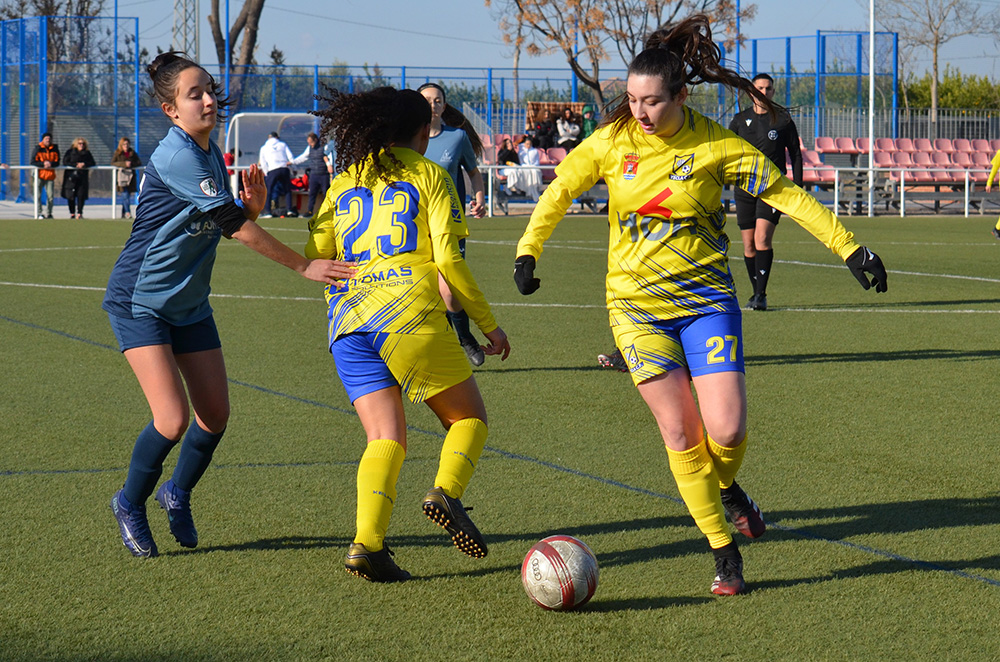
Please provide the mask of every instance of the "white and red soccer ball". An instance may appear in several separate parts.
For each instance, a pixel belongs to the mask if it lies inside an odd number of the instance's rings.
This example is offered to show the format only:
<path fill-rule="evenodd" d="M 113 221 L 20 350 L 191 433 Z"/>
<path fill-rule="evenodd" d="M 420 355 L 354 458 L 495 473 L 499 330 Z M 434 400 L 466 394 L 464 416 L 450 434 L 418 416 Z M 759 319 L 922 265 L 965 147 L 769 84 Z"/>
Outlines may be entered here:
<path fill-rule="evenodd" d="M 548 610 L 568 611 L 583 605 L 593 596 L 598 583 L 599 571 L 596 558 L 588 546 L 576 538 L 565 535 L 554 535 L 543 539 L 531 547 L 522 564 L 522 582 L 527 595 L 539 606 Z"/>

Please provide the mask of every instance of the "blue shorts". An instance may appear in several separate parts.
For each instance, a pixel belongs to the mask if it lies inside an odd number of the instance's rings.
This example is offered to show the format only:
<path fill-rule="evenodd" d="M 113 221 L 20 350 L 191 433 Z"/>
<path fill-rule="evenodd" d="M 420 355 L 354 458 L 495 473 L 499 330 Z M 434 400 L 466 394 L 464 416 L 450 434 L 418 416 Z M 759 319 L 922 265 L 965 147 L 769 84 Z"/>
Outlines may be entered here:
<path fill-rule="evenodd" d="M 121 352 L 138 347 L 157 345 L 171 345 L 174 354 L 183 354 L 221 348 L 221 342 L 214 319 L 211 315 L 204 319 L 189 325 L 176 326 L 154 317 L 125 318 L 109 314 L 110 323 Z"/>
<path fill-rule="evenodd" d="M 737 310 L 677 318 L 643 325 L 620 325 L 612 328 L 617 345 L 626 361 L 635 385 L 679 367 L 686 367 L 692 377 L 719 372 L 745 372 L 742 339 L 741 313 Z"/>
<path fill-rule="evenodd" d="M 352 403 L 359 397 L 397 384 L 412 402 L 422 402 L 472 377 L 471 367 L 454 333 L 449 330 L 441 333 L 421 334 L 377 333 L 352 333 L 338 337 L 330 346 L 338 374 Z"/>

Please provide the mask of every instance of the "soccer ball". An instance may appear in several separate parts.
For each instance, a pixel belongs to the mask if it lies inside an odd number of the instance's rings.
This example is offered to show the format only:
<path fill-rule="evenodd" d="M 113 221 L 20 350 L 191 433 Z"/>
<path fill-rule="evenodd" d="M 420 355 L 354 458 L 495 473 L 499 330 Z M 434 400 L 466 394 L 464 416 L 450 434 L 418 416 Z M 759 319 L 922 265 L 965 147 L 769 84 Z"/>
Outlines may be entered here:
<path fill-rule="evenodd" d="M 599 571 L 596 557 L 585 543 L 573 537 L 565 535 L 555 535 L 543 539 L 531 547 L 522 564 L 522 582 L 527 595 L 539 606 L 548 610 L 568 611 L 583 605 L 594 595 L 598 582 Z"/>

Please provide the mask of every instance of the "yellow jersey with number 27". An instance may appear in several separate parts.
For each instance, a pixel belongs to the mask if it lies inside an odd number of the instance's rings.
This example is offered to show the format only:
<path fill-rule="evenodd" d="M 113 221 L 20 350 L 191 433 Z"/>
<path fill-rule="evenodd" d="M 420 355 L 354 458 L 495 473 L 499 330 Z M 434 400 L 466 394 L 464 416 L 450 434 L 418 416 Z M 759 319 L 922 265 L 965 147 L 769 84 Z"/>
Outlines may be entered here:
<path fill-rule="evenodd" d="M 556 170 L 557 177 L 543 194 L 518 245 L 517 255 L 541 256 L 543 245 L 574 200 L 603 178 L 608 186 L 610 230 L 606 285 L 610 325 L 651 323 L 660 320 L 739 309 L 727 256 L 730 241 L 724 230 L 726 217 L 721 200 L 725 184 L 737 186 L 786 213 L 844 259 L 859 246 L 832 213 L 782 175 L 764 155 L 738 136 L 686 106 L 683 127 L 668 139 L 645 134 L 632 118 L 616 136 L 609 125 L 601 128 L 565 157 Z"/>

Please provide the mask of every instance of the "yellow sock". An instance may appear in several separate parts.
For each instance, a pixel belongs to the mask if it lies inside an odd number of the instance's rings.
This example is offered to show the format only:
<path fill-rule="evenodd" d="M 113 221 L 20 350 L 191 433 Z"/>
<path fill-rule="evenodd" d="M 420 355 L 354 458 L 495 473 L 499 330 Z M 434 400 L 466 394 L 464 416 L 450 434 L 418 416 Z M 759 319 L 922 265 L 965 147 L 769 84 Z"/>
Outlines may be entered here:
<path fill-rule="evenodd" d="M 696 447 L 680 452 L 667 449 L 670 467 L 683 500 L 698 527 L 708 538 L 711 548 L 717 549 L 732 542 L 719 490 L 719 478 L 705 444 L 701 443 Z"/>
<path fill-rule="evenodd" d="M 357 476 L 357 502 L 356 525 L 357 531 L 354 542 L 362 543 L 370 551 L 381 550 L 397 494 L 395 485 L 405 456 L 405 450 L 397 441 L 386 439 L 369 441 L 359 464 Z"/>
<path fill-rule="evenodd" d="M 995 226 L 996 229 L 999 230 L 1000 230 L 1000 218 L 998 218 L 998 220 Z"/>
<path fill-rule="evenodd" d="M 438 471 L 434 483 L 436 487 L 441 487 L 446 494 L 453 498 L 460 499 L 470 481 L 484 446 L 488 433 L 486 423 L 473 417 L 453 423 L 446 436 L 441 452 Z"/>
<path fill-rule="evenodd" d="M 747 434 L 736 447 L 724 447 L 716 443 L 711 437 L 706 434 L 708 451 L 718 475 L 721 488 L 727 488 L 731 486 L 742 464 L 747 445 Z"/>

